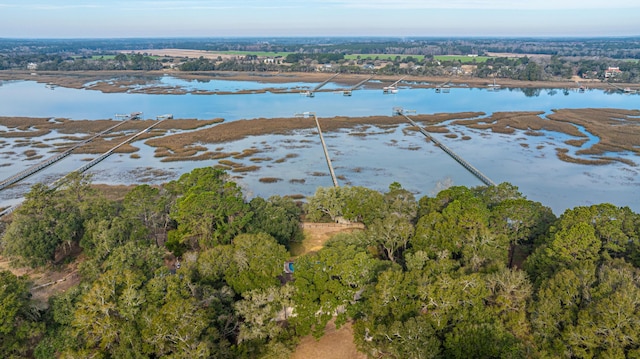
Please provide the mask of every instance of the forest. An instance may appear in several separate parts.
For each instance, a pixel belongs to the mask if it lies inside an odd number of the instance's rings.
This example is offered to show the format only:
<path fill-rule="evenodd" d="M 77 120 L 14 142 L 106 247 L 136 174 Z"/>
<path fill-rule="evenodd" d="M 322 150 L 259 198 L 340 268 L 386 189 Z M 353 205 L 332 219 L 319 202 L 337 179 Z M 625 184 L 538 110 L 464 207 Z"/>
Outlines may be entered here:
<path fill-rule="evenodd" d="M 138 185 L 119 200 L 109 199 L 91 185 L 91 177 L 74 175 L 58 190 L 35 184 L 0 237 L 1 254 L 25 265 L 53 267 L 77 261 L 81 279 L 79 284 L 50 298 L 46 309 L 36 307 L 30 297 L 30 279 L 0 270 L 0 358 L 287 358 L 303 335 L 322 336 L 327 322 L 352 323 L 356 347 L 371 358 L 640 358 L 640 216 L 628 208 L 604 204 L 569 209 L 558 216 L 542 204 L 527 199 L 509 182 L 490 187 L 454 187 L 417 199 L 396 181 L 383 193 L 363 187 L 321 187 L 302 204 L 289 197 L 248 198 L 223 170 L 202 167 L 161 186 Z M 303 240 L 301 222 L 358 222 L 365 228 L 336 236 L 318 250 L 293 257 L 291 247 Z M 293 273 L 284 273 L 283 264 L 293 261 Z M 177 257 L 180 265 L 168 265 Z"/>
<path fill-rule="evenodd" d="M 461 76 L 463 65 L 477 66 L 467 76 L 482 78 L 499 78 L 530 81 L 567 80 L 577 75 L 586 80 L 594 79 L 620 83 L 640 83 L 640 39 L 636 37 L 622 38 L 455 38 L 371 38 L 365 37 L 337 38 L 187 38 L 165 39 L 160 38 L 134 39 L 0 39 L 0 70 L 26 70 L 35 65 L 38 71 L 100 71 L 129 70 L 151 71 L 173 66 L 183 71 L 315 72 L 321 64 L 332 65 L 328 71 L 346 73 L 451 77 Z M 213 53 L 245 53 L 234 58 L 224 59 L 151 57 L 144 53 L 150 49 L 177 49 L 207 50 Z M 253 53 L 288 53 L 280 63 L 267 63 Z M 618 67 L 621 72 L 614 77 L 607 77 L 606 70 L 610 67 Z M 449 60 L 437 60 L 442 55 L 462 57 L 469 61 L 461 61 L 455 57 Z M 489 61 L 473 61 L 477 55 L 490 57 Z M 393 55 L 394 61 L 381 61 L 385 55 Z M 356 56 L 357 60 L 350 59 L 346 56 Z"/>

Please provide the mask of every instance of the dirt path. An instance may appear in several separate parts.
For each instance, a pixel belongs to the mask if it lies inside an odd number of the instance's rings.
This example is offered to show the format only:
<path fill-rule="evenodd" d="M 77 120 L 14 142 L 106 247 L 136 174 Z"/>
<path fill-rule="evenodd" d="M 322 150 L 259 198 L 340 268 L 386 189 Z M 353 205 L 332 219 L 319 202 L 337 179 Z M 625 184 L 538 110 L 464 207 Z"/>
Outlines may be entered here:
<path fill-rule="evenodd" d="M 358 352 L 353 341 L 353 331 L 351 323 L 347 323 L 337 330 L 333 320 L 327 324 L 324 336 L 317 341 L 311 334 L 301 339 L 300 343 L 290 358 L 295 359 L 366 359 L 367 357 L 364 353 Z"/>
<path fill-rule="evenodd" d="M 17 267 L 7 258 L 0 256 L 0 270 L 7 270 L 18 276 L 28 276 L 32 284 L 31 290 L 32 298 L 38 308 L 43 309 L 47 307 L 49 298 L 54 295 L 64 292 L 73 286 L 79 284 L 80 280 L 80 276 L 77 270 L 79 261 L 74 261 L 73 263 L 53 268 L 49 267 L 32 269 L 27 267 Z"/>
<path fill-rule="evenodd" d="M 323 247 L 324 243 L 337 234 L 344 232 L 349 232 L 365 228 L 362 224 L 358 223 L 348 224 L 326 223 L 319 223 L 305 222 L 302 224 L 304 233 L 304 240 L 300 243 L 296 243 L 292 245 L 292 253 L 295 257 L 311 252 L 319 251 Z"/>
<path fill-rule="evenodd" d="M 364 359 L 368 357 L 365 354 L 358 352 L 353 340 L 353 331 L 351 323 L 344 324 L 340 329 L 336 329 L 334 320 L 331 320 L 325 328 L 325 332 L 324 336 L 317 340 L 311 335 L 303 337 L 300 342 L 295 351 L 290 358 L 295 359 Z M 363 225 L 358 223 L 350 224 L 324 223 L 316 223 L 304 222 L 303 227 L 305 239 L 299 246 L 294 246 L 292 252 L 297 256 L 307 253 L 320 250 L 326 242 L 338 233 L 347 232 L 363 229 Z"/>

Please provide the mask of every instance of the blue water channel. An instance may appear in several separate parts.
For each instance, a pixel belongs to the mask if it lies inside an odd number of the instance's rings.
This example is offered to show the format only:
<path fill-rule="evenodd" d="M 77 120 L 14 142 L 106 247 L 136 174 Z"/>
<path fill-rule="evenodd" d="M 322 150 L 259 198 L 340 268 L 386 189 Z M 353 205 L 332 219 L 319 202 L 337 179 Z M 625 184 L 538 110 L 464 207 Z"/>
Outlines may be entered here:
<path fill-rule="evenodd" d="M 0 116 L 53 117 L 76 119 L 111 119 L 116 113 L 143 112 L 146 119 L 171 112 L 175 118 L 224 118 L 227 122 L 240 119 L 290 117 L 300 112 L 315 112 L 319 117 L 391 115 L 393 107 L 401 107 L 422 114 L 461 112 L 538 111 L 549 114 L 553 109 L 576 108 L 613 108 L 634 110 L 640 108 L 640 96 L 589 90 L 583 93 L 559 89 L 526 90 L 504 89 L 497 91 L 468 88 L 452 88 L 449 93 L 437 93 L 432 89 L 410 89 L 401 85 L 398 94 L 383 95 L 381 90 L 364 88 L 347 97 L 334 90 L 346 87 L 336 83 L 327 83 L 328 92 L 318 92 L 313 99 L 298 94 L 164 95 L 128 93 L 106 93 L 85 89 L 50 88 L 34 81 L 8 81 L 0 85 Z M 548 131 L 542 136 L 528 136 L 522 131 L 508 135 L 450 125 L 449 129 L 457 138 L 433 135 L 497 183 L 508 181 L 519 187 L 526 196 L 551 207 L 557 215 L 571 207 L 607 202 L 640 211 L 640 169 L 621 162 L 599 167 L 560 162 L 555 153 L 557 147 L 569 147 L 563 142 L 575 137 Z M 418 196 L 433 195 L 440 189 L 450 185 L 478 186 L 483 184 L 417 132 L 407 131 L 409 124 L 382 128 L 368 126 L 324 134 L 340 185 L 360 185 L 383 191 L 395 180 Z M 253 158 L 233 160 L 247 166 L 259 165 L 257 172 L 231 173 L 249 197 L 294 194 L 312 195 L 317 187 L 332 185 L 318 136 L 313 129 L 285 135 L 254 136 L 230 143 L 205 145 L 210 151 L 241 152 L 249 147 L 259 151 Z M 154 149 L 139 141 L 134 143 L 139 159 L 126 154 L 116 154 L 92 169 L 95 182 L 112 184 L 159 183 L 176 178 L 193 168 L 215 165 L 217 161 L 164 162 L 154 156 Z M 178 87 L 188 90 L 224 91 L 257 90 L 264 88 L 309 89 L 318 84 L 293 82 L 281 84 L 216 80 L 208 81 L 190 81 L 167 76 L 153 79 L 150 85 Z M 94 155 L 73 155 L 15 187 L 0 193 L 0 207 L 17 202 L 33 183 L 50 181 L 81 166 Z M 0 132 L 0 180 L 37 162 L 26 158 L 23 152 L 31 148 L 13 138 L 4 138 Z M 599 140 L 583 128 L 577 128 L 590 139 L 580 148 L 587 148 Z M 640 158 L 633 153 L 615 154 L 640 164 Z M 40 155 L 51 156 L 50 149 L 34 148 Z M 33 140 L 55 142 L 57 134 Z M 262 183 L 260 178 L 276 178 L 276 183 Z"/>

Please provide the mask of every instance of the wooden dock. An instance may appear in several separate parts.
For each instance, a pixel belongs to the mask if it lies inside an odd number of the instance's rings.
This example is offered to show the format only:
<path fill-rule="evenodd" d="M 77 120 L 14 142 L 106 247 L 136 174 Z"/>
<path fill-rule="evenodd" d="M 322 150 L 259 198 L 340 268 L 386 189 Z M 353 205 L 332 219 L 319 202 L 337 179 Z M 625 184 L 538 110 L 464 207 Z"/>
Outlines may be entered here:
<path fill-rule="evenodd" d="M 118 127 L 131 120 L 136 118 L 140 115 L 133 114 L 123 121 L 75 145 L 63 152 L 55 155 L 36 164 L 0 182 L 0 191 L 1 191 L 41 171 L 71 154 L 74 150 L 112 131 Z"/>
<path fill-rule="evenodd" d="M 107 158 L 114 153 L 120 147 L 126 144 L 131 142 L 143 134 L 148 132 L 152 129 L 157 126 L 169 118 L 165 118 L 155 122 L 152 125 L 137 133 L 112 148 L 98 157 L 77 169 L 71 172 L 49 185 L 49 188 L 57 188 L 66 182 L 66 180 L 71 173 L 83 173 L 92 167 L 101 162 Z M 0 212 L 0 218 L 11 213 L 21 205 L 21 203 L 18 203 Z M 130 119 L 136 118 L 132 116 Z M 116 126 L 122 125 L 121 123 Z M 114 127 L 110 128 L 113 129 Z"/>
<path fill-rule="evenodd" d="M 365 83 L 372 79 L 374 77 L 372 76 L 361 81 L 355 85 L 348 89 L 344 90 L 343 91 L 343 95 L 346 96 L 351 96 L 353 91 L 357 89 Z"/>
<path fill-rule="evenodd" d="M 341 73 L 337 73 L 335 74 L 326 80 L 319 84 L 311 90 L 306 91 L 302 92 L 302 94 L 308 97 L 314 97 L 316 92 L 340 74 Z"/>
<path fill-rule="evenodd" d="M 324 138 L 322 132 L 319 122 L 316 115 L 314 114 L 313 116 L 316 123 L 316 124 L 321 142 L 327 163 L 333 183 L 335 187 L 339 187 L 339 185 L 332 165 Z"/>
<path fill-rule="evenodd" d="M 473 166 L 445 145 L 435 138 L 410 118 L 401 110 L 401 109 L 396 111 L 395 110 L 396 114 L 402 115 L 406 119 L 414 126 L 418 128 L 421 133 L 439 147 L 446 153 L 455 160 L 487 186 L 497 186 L 494 182 Z"/>
<path fill-rule="evenodd" d="M 407 77 L 405 76 L 399 79 L 392 84 L 388 86 L 383 87 L 383 93 L 386 94 L 391 94 L 396 93 L 398 92 L 397 85 L 398 84 Z"/>
<path fill-rule="evenodd" d="M 57 188 L 64 183 L 68 175 L 72 173 L 77 173 L 81 174 L 85 172 L 91 168 L 104 160 L 114 153 L 119 148 L 126 144 L 130 143 L 143 134 L 148 132 L 152 129 L 157 126 L 169 118 L 164 118 L 157 121 L 150 126 L 139 132 L 122 142 L 112 148 L 98 157 L 87 163 L 82 166 L 74 171 L 71 172 L 64 177 L 56 181 L 49 186 L 53 188 Z"/>

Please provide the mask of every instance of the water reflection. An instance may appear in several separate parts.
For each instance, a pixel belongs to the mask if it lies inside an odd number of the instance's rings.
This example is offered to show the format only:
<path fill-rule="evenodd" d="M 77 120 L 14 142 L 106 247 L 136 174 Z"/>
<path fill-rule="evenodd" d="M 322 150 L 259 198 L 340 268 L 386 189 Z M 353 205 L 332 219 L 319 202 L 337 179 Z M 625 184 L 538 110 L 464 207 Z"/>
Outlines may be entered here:
<path fill-rule="evenodd" d="M 571 92 L 562 97 L 546 91 L 534 91 L 537 96 L 529 96 L 521 89 L 493 91 L 475 88 L 452 88 L 446 97 L 436 93 L 431 89 L 419 89 L 401 88 L 398 94 L 382 95 L 382 90 L 362 89 L 353 92 L 353 96 L 348 97 L 332 92 L 319 92 L 313 99 L 295 94 L 282 94 L 266 93 L 235 95 L 162 95 L 152 94 L 102 93 L 95 90 L 59 88 L 54 91 L 46 90 L 45 85 L 30 81 L 7 82 L 0 90 L 0 116 L 57 117 L 75 119 L 96 119 L 111 118 L 116 113 L 142 112 L 149 118 L 172 112 L 176 118 L 195 118 L 206 119 L 222 117 L 229 121 L 250 118 L 290 117 L 295 113 L 314 110 L 320 117 L 388 115 L 393 107 L 397 106 L 423 113 L 481 111 L 487 114 L 508 111 L 548 111 L 559 108 L 611 108 L 638 109 L 638 95 L 614 95 L 598 89 L 583 93 Z M 221 79 L 200 84 L 194 81 L 182 80 L 167 76 L 161 79 L 168 84 L 186 82 L 195 89 L 216 88 L 237 88 L 238 83 L 226 84 Z M 303 86 L 297 83 L 279 84 L 268 84 L 242 81 L 244 88 L 266 88 L 272 86 Z"/>

